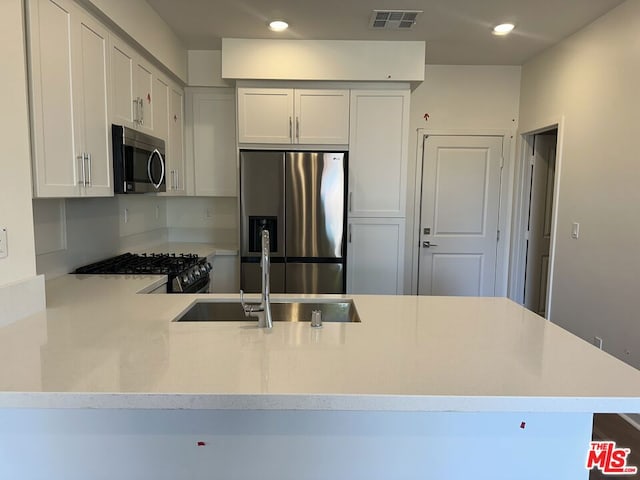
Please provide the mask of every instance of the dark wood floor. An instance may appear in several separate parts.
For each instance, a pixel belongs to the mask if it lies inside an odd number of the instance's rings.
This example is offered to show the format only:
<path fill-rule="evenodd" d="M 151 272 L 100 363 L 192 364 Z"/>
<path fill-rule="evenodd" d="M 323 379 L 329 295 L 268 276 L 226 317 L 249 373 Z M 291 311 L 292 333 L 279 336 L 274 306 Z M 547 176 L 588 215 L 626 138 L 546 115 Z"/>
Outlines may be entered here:
<path fill-rule="evenodd" d="M 615 441 L 617 446 L 632 449 L 628 458 L 627 465 L 640 467 L 640 431 L 630 424 L 617 414 L 595 414 L 592 439 L 595 441 L 600 440 L 608 440 Z M 636 475 L 603 475 L 599 470 L 595 469 L 590 473 L 589 480 L 596 480 L 617 478 L 640 479 L 640 474 Z"/>

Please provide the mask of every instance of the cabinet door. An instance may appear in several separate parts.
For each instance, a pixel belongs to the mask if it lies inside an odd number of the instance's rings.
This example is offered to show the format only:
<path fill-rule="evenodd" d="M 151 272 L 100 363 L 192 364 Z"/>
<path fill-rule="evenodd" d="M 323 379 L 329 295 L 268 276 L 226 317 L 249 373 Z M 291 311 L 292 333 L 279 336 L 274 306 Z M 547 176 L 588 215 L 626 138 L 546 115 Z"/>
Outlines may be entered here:
<path fill-rule="evenodd" d="M 76 67 L 74 90 L 78 114 L 77 118 L 83 120 L 76 136 L 82 143 L 80 150 L 86 154 L 85 167 L 86 182 L 82 193 L 91 196 L 113 196 L 110 154 L 110 129 L 108 109 L 108 57 L 107 30 L 85 12 L 79 12 L 79 20 L 77 24 L 77 36 L 74 42 L 74 63 Z"/>
<path fill-rule="evenodd" d="M 153 86 L 153 75 L 151 67 L 147 64 L 138 56 L 134 64 L 134 96 L 139 100 L 137 129 L 149 134 L 154 134 L 154 128 L 153 121 L 154 117 L 153 110 L 154 103 L 153 102 L 154 97 Z"/>
<path fill-rule="evenodd" d="M 169 129 L 169 139 L 167 149 L 168 164 L 170 165 L 170 170 L 174 171 L 174 184 L 173 193 L 182 194 L 186 193 L 185 171 L 184 150 L 184 97 L 182 89 L 172 86 L 171 85 L 169 93 L 169 106 L 170 110 Z M 168 177 L 167 181 L 172 180 Z"/>
<path fill-rule="evenodd" d="M 110 52 L 111 70 L 110 74 L 111 92 L 111 113 L 112 123 L 126 126 L 132 128 L 135 126 L 134 120 L 137 107 L 134 103 L 134 54 L 130 48 L 123 42 L 111 34 L 110 39 Z"/>
<path fill-rule="evenodd" d="M 404 217 L 406 200 L 408 130 L 409 126 L 409 91 L 361 91 L 351 90 L 351 109 L 349 155 L 349 210 L 351 216 L 372 217 Z"/>
<path fill-rule="evenodd" d="M 153 113 L 154 136 L 168 142 L 169 120 L 169 112 L 170 90 L 169 81 L 162 76 L 156 75 L 153 80 L 153 87 L 154 95 L 153 104 L 154 102 Z"/>
<path fill-rule="evenodd" d="M 213 92 L 199 91 L 192 94 L 192 107 L 193 117 L 190 122 L 193 129 L 193 147 L 195 178 L 195 195 L 200 196 L 237 196 L 237 155 L 235 137 L 235 96 L 232 89 L 217 89 Z"/>
<path fill-rule="evenodd" d="M 153 82 L 154 99 L 153 118 L 154 132 L 154 136 L 165 141 L 165 158 L 166 194 L 172 193 L 177 187 L 176 176 L 172 162 L 172 156 L 170 151 L 169 130 L 170 104 L 170 90 L 169 81 L 160 75 L 154 75 Z"/>
<path fill-rule="evenodd" d="M 356 294 L 403 294 L 404 250 L 404 241 L 405 223 L 404 219 L 386 218 L 350 218 L 348 226 L 347 261 L 347 293 Z"/>
<path fill-rule="evenodd" d="M 303 90 L 297 89 L 295 93 L 295 109 L 294 142 L 300 144 L 347 144 L 349 140 L 349 90 Z"/>
<path fill-rule="evenodd" d="M 72 86 L 72 10 L 75 6 L 69 1 L 34 0 L 28 3 L 31 73 L 30 77 L 34 159 L 34 195 L 38 197 L 72 197 L 80 194 L 79 180 L 82 160 L 76 158 L 81 155 L 74 143 L 75 116 Z"/>
<path fill-rule="evenodd" d="M 294 103 L 293 90 L 289 89 L 278 89 L 238 88 L 238 129 L 239 143 L 271 143 L 288 144 L 293 142 L 293 107 Z"/>

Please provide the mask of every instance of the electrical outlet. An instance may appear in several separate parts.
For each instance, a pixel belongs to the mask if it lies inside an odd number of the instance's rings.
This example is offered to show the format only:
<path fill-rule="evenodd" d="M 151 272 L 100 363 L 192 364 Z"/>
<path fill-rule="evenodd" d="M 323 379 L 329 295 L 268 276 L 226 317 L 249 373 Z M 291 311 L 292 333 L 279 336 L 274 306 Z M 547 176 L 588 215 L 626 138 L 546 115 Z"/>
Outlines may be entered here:
<path fill-rule="evenodd" d="M 0 258 L 6 258 L 8 255 L 7 234 L 7 229 L 5 228 L 1 228 L 0 231 Z"/>
<path fill-rule="evenodd" d="M 211 218 L 213 215 L 212 211 L 210 210 L 212 209 L 207 208 L 205 212 L 205 218 Z"/>
<path fill-rule="evenodd" d="M 159 205 L 156 205 L 155 208 L 155 218 L 156 220 L 159 219 L 159 209 L 160 211 Z"/>
<path fill-rule="evenodd" d="M 125 208 L 124 211 L 123 215 L 124 219 L 124 223 L 127 224 L 128 222 L 129 212 L 128 208 Z"/>
<path fill-rule="evenodd" d="M 602 344 L 603 342 L 601 337 L 595 336 L 594 337 L 593 342 L 595 346 L 602 350 Z"/>

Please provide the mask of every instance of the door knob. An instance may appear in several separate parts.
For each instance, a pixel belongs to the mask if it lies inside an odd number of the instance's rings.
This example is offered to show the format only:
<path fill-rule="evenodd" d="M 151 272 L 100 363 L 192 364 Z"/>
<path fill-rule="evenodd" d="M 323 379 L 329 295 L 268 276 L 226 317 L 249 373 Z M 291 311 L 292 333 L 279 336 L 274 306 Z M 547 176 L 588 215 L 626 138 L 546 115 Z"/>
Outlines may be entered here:
<path fill-rule="evenodd" d="M 424 241 L 423 240 L 422 245 L 424 248 L 428 248 L 438 246 L 437 244 L 433 244 L 429 241 Z"/>

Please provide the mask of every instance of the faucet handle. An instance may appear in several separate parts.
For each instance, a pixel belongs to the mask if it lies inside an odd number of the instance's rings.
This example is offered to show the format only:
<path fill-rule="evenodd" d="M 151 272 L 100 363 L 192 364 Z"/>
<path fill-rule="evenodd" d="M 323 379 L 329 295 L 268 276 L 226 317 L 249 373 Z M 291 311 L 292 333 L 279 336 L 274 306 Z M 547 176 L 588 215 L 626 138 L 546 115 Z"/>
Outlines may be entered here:
<path fill-rule="evenodd" d="M 244 312 L 246 317 L 248 317 L 252 310 L 251 311 L 251 306 L 244 302 L 244 293 L 242 289 L 240 289 L 240 302 L 242 306 Z"/>

